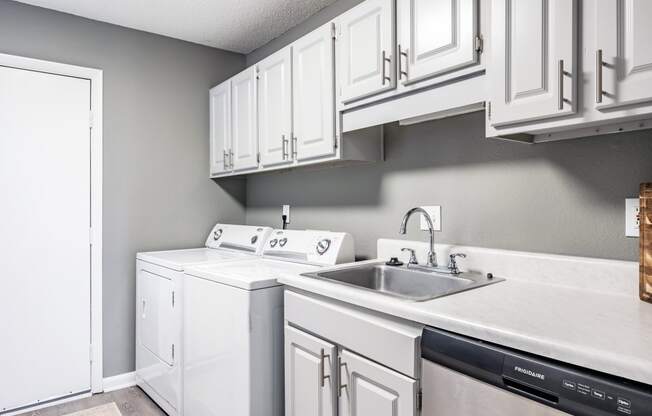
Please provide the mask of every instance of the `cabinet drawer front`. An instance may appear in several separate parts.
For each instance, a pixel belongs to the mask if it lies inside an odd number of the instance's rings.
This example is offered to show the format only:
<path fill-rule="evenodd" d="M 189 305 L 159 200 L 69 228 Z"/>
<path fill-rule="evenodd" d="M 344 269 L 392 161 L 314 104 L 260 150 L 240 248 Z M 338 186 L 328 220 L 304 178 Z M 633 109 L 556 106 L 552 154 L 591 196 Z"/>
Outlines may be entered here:
<path fill-rule="evenodd" d="M 340 416 L 412 416 L 417 414 L 417 401 L 418 385 L 417 381 L 395 372 L 346 350 L 340 352 L 341 379 L 342 392 L 340 400 Z"/>
<path fill-rule="evenodd" d="M 286 290 L 285 295 L 285 319 L 294 325 L 305 329 L 333 342 L 367 357 L 410 377 L 418 378 L 420 350 L 420 339 L 423 326 L 366 311 L 335 301 L 319 299 Z"/>

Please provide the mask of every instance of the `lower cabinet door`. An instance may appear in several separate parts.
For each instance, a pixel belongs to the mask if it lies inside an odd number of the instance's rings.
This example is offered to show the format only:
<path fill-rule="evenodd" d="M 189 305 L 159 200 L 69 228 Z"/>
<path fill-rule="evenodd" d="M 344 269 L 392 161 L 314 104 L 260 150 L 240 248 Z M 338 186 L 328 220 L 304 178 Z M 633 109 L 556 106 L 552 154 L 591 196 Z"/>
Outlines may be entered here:
<path fill-rule="evenodd" d="M 337 351 L 334 345 L 286 325 L 285 330 L 285 416 L 336 416 L 335 373 L 334 369 Z"/>
<path fill-rule="evenodd" d="M 339 358 L 340 384 L 341 394 L 339 398 L 339 416 L 413 416 L 417 414 L 417 403 L 418 385 L 417 381 L 377 364 L 346 350 L 341 350 Z"/>

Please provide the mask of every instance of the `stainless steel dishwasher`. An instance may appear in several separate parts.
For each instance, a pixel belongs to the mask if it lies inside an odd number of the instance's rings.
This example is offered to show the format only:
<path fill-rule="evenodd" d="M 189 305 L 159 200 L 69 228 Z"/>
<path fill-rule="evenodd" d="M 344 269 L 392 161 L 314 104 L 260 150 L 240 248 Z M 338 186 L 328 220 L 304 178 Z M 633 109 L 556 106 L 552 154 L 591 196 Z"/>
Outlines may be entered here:
<path fill-rule="evenodd" d="M 645 385 L 487 343 L 436 329 L 425 328 L 422 338 L 422 387 L 423 395 L 422 416 L 548 416 L 567 415 L 584 416 L 633 415 L 652 416 L 652 387 Z"/>

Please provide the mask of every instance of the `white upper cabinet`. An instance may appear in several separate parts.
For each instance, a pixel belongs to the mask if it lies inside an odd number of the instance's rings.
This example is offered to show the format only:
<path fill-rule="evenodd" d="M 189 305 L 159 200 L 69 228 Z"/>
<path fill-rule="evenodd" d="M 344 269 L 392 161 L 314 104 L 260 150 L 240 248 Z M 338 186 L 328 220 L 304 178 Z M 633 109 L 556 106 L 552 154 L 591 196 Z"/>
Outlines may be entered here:
<path fill-rule="evenodd" d="M 494 0 L 491 7 L 492 45 L 492 57 L 489 69 L 491 109 L 490 122 L 494 127 L 573 114 L 577 108 L 577 81 L 578 77 L 577 60 L 578 27 L 577 0 Z"/>
<path fill-rule="evenodd" d="M 291 49 L 288 47 L 276 53 L 257 64 L 258 70 L 258 130 L 261 164 L 264 167 L 291 162 L 290 145 L 292 130 L 292 96 Z"/>
<path fill-rule="evenodd" d="M 294 157 L 299 161 L 321 157 L 335 154 L 335 120 L 334 97 L 335 80 L 334 75 L 334 44 L 332 24 L 329 23 L 303 37 L 292 44 L 293 96 L 293 111 L 294 135 L 291 148 Z"/>
<path fill-rule="evenodd" d="M 209 140 L 210 154 L 210 173 L 213 175 L 227 172 L 232 170 L 230 161 L 231 141 L 231 81 L 229 80 L 211 89 L 209 94 L 210 120 L 210 136 Z"/>
<path fill-rule="evenodd" d="M 603 110 L 628 105 L 652 102 L 652 0 L 596 0 L 596 48 L 595 55 L 596 77 L 595 91 L 597 108 Z"/>
<path fill-rule="evenodd" d="M 333 369 L 335 364 L 337 351 L 334 345 L 286 325 L 285 330 L 285 398 L 286 416 L 335 416 L 337 407 L 335 403 L 336 399 L 333 387 L 335 383 L 336 373 Z"/>
<path fill-rule="evenodd" d="M 401 83 L 406 85 L 453 71 L 479 63 L 478 15 L 478 0 L 397 0 L 398 26 L 398 77 Z"/>
<path fill-rule="evenodd" d="M 337 18 L 338 32 L 338 71 L 340 91 L 340 101 L 346 103 L 375 94 L 395 88 L 396 82 L 393 62 L 395 39 L 395 0 L 367 0 Z"/>
<path fill-rule="evenodd" d="M 232 154 L 230 157 L 233 171 L 255 168 L 258 164 L 257 114 L 256 81 L 256 69 L 252 67 L 231 78 L 231 84 L 232 88 L 231 95 L 232 102 L 231 106 L 232 118 Z"/>
<path fill-rule="evenodd" d="M 340 366 L 342 391 L 339 403 L 339 416 L 413 416 L 417 414 L 417 403 L 416 398 L 418 390 L 418 385 L 417 381 L 357 355 L 346 350 L 340 352 L 341 362 Z"/>

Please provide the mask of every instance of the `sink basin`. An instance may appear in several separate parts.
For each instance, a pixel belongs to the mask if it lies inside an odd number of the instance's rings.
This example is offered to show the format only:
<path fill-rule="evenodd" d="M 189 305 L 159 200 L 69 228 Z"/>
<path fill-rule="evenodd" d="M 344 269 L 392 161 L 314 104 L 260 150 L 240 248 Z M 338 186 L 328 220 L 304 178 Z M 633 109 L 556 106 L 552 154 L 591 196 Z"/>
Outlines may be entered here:
<path fill-rule="evenodd" d="M 383 294 L 415 301 L 423 301 L 449 295 L 495 283 L 504 280 L 500 278 L 490 278 L 478 273 L 461 273 L 456 275 L 404 266 L 399 267 L 393 266 L 388 266 L 383 263 L 367 263 L 362 265 L 349 267 L 328 271 L 321 271 L 303 274 L 303 276 L 333 282 Z"/>

